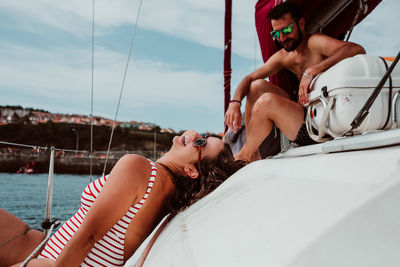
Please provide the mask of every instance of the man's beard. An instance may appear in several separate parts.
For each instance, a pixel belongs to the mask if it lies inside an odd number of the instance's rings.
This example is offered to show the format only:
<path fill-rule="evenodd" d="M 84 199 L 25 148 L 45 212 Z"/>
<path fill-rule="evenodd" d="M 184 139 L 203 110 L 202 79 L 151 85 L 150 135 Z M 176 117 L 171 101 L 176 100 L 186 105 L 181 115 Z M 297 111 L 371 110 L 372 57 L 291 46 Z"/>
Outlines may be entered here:
<path fill-rule="evenodd" d="M 300 44 L 301 43 L 303 39 L 303 35 L 301 31 L 297 31 L 299 32 L 299 35 L 297 39 L 288 39 L 284 41 L 286 42 L 279 42 L 282 47 L 288 52 L 294 51 Z M 293 40 L 294 40 L 290 46 L 286 44 Z"/>

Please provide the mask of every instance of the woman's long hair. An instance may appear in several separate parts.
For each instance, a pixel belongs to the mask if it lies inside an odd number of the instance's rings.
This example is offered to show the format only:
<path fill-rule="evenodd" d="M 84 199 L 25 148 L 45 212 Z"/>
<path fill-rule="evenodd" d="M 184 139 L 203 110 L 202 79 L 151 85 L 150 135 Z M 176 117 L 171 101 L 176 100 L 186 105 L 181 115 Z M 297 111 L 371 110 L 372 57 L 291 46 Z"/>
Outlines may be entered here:
<path fill-rule="evenodd" d="M 195 166 L 199 173 L 199 177 L 197 179 L 193 179 L 171 172 L 173 182 L 175 186 L 175 190 L 174 194 L 170 200 L 170 207 L 173 212 L 177 212 L 182 210 L 191 205 L 198 200 L 211 192 L 238 170 L 246 164 L 242 161 L 235 161 L 229 144 L 224 143 L 224 147 L 215 160 L 208 157 L 203 158 L 200 162 L 196 163 Z"/>

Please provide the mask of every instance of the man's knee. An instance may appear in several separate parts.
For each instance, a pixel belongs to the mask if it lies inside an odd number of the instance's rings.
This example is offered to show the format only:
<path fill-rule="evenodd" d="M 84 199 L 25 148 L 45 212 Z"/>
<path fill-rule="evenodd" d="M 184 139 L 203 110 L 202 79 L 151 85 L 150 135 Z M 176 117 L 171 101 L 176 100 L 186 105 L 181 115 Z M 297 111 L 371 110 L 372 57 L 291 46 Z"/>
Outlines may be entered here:
<path fill-rule="evenodd" d="M 289 98 L 289 95 L 283 90 L 277 86 L 263 79 L 258 79 L 253 81 L 250 85 L 248 96 L 253 102 L 257 101 L 258 98 L 265 93 L 273 93 L 279 95 L 283 97 Z"/>
<path fill-rule="evenodd" d="M 263 114 L 267 114 L 275 109 L 275 107 L 278 101 L 278 97 L 276 94 L 267 92 L 267 93 L 262 94 L 257 100 L 253 108 L 253 113 Z"/>
<path fill-rule="evenodd" d="M 249 90 L 247 97 L 255 102 L 263 93 L 268 92 L 269 84 L 268 82 L 263 79 L 258 79 L 251 82 Z"/>
<path fill-rule="evenodd" d="M 262 79 L 259 79 L 252 81 L 250 85 L 250 89 L 257 90 L 263 90 L 267 88 L 269 83 L 269 82 L 265 81 L 267 80 Z"/>

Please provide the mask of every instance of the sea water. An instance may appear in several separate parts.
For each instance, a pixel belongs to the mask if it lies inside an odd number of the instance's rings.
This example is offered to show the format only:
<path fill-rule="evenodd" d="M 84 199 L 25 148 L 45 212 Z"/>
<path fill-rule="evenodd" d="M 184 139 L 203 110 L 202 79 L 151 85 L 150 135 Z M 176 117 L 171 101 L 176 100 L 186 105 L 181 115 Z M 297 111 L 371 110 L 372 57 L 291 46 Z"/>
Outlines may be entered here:
<path fill-rule="evenodd" d="M 33 228 L 41 230 L 40 224 L 44 219 L 46 207 L 46 200 L 48 180 L 48 174 L 26 174 L 0 173 L 0 207 L 8 211 L 22 219 L 29 224 Z M 58 218 L 62 221 L 68 220 L 80 207 L 80 196 L 83 190 L 90 181 L 90 176 L 86 175 L 76 175 L 54 174 L 52 207 L 51 212 L 51 218 Z M 99 177 L 93 177 L 94 180 Z"/>

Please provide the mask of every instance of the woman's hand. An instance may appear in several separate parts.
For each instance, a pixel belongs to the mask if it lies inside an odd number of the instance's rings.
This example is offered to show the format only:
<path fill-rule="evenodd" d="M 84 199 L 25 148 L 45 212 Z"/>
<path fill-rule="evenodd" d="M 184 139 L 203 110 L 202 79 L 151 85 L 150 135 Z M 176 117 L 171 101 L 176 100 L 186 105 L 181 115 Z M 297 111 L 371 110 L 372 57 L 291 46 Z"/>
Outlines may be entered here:
<path fill-rule="evenodd" d="M 238 128 L 240 129 L 241 127 L 241 121 L 242 119 L 241 112 L 240 108 L 241 106 L 240 102 L 230 102 L 226 113 L 225 114 L 225 124 L 230 128 L 236 133 Z"/>

